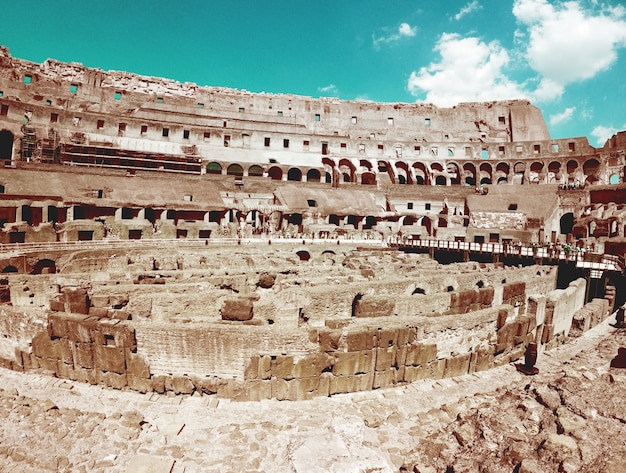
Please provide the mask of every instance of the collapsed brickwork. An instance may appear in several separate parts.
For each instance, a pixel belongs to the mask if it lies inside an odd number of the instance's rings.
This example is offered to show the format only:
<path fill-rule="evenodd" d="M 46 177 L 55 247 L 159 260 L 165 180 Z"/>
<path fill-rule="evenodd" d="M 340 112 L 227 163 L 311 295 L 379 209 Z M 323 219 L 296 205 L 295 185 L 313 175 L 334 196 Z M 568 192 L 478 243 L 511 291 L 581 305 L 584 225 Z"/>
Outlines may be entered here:
<path fill-rule="evenodd" d="M 545 350 L 563 343 L 572 329 L 578 333 L 604 320 L 612 308 L 613 300 L 597 299 L 585 305 L 585 280 L 577 280 L 564 290 L 555 290 L 556 270 L 546 267 L 507 268 L 501 265 L 462 263 L 448 267 L 439 265 L 425 256 L 363 248 L 327 246 L 310 247 L 311 260 L 293 260 L 297 248 L 275 244 L 270 247 L 230 248 L 228 263 L 220 259 L 226 248 L 211 248 L 172 252 L 155 249 L 120 254 L 89 252 L 76 261 L 59 259 L 57 274 L 7 276 L 13 305 L 2 305 L 7 320 L 14 319 L 0 345 L 4 365 L 20 371 L 39 371 L 63 378 L 142 392 L 189 394 L 196 392 L 238 400 L 283 399 L 295 400 L 397 386 L 421 379 L 453 377 L 502 365 L 523 357 L 527 343 L 536 342 Z M 24 333 L 13 329 L 32 317 L 37 312 L 39 322 Z"/>

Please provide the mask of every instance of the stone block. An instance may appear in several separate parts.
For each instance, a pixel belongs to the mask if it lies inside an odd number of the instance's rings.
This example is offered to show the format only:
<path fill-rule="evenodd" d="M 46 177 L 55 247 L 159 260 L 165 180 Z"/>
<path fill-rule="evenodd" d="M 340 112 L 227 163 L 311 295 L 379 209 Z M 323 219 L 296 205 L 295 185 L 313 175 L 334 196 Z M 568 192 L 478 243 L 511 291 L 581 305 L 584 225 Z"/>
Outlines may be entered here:
<path fill-rule="evenodd" d="M 401 347 L 408 345 L 412 343 L 416 340 L 417 335 L 417 331 L 415 327 L 405 327 L 397 329 L 397 339 L 396 346 Z"/>
<path fill-rule="evenodd" d="M 449 313 L 467 313 L 470 306 L 475 304 L 479 302 L 479 295 L 478 291 L 474 290 L 467 290 L 463 291 L 455 291 L 450 293 L 450 309 Z"/>
<path fill-rule="evenodd" d="M 395 299 L 387 296 L 381 296 L 365 295 L 357 300 L 354 309 L 354 317 L 379 317 L 390 316 L 394 314 L 395 306 Z"/>
<path fill-rule="evenodd" d="M 285 355 L 279 355 L 277 356 L 273 356 L 271 360 L 271 376 L 276 378 L 289 380 L 294 378 L 294 357 Z"/>
<path fill-rule="evenodd" d="M 480 371 L 484 371 L 489 369 L 493 366 L 493 362 L 494 346 L 484 348 L 480 348 L 476 351 L 472 353 L 469 372 Z"/>
<path fill-rule="evenodd" d="M 514 283 L 503 284 L 503 295 L 502 297 L 503 303 L 510 303 L 510 301 L 514 301 L 520 298 L 520 297 L 525 298 L 526 285 L 525 282 L 514 282 Z"/>
<path fill-rule="evenodd" d="M 61 300 L 63 301 L 65 310 L 67 312 L 82 314 L 88 314 L 89 305 L 89 299 L 87 289 L 82 287 L 70 287 L 69 286 L 61 288 Z"/>
<path fill-rule="evenodd" d="M 120 374 L 112 372 L 103 372 L 96 369 L 96 378 L 98 384 L 102 384 L 115 389 L 122 389 L 127 386 L 127 378 L 125 374 Z"/>
<path fill-rule="evenodd" d="M 498 348 L 497 348 L 496 352 L 500 352 L 514 345 L 514 339 L 517 333 L 519 326 L 517 321 L 513 321 L 506 324 L 501 328 L 497 332 L 497 340 L 496 344 Z"/>
<path fill-rule="evenodd" d="M 75 380 L 93 385 L 98 384 L 96 377 L 96 371 L 92 369 L 83 368 L 74 366 L 74 373 Z"/>
<path fill-rule="evenodd" d="M 234 394 L 233 401 L 260 401 L 265 399 L 269 399 L 272 397 L 271 380 L 252 380 L 245 383 L 241 390 L 238 391 Z"/>
<path fill-rule="evenodd" d="M 148 362 L 141 354 L 135 353 L 129 349 L 125 349 L 126 370 L 127 374 L 138 378 L 149 379 L 151 374 L 150 371 L 150 367 Z"/>
<path fill-rule="evenodd" d="M 376 339 L 374 333 L 367 331 L 348 331 L 346 337 L 347 351 L 357 351 L 370 350 L 374 347 Z"/>
<path fill-rule="evenodd" d="M 94 367 L 93 350 L 93 344 L 89 343 L 85 343 L 75 342 L 73 345 L 73 360 L 75 366 L 90 369 Z"/>
<path fill-rule="evenodd" d="M 502 328 L 506 323 L 508 317 L 508 313 L 509 313 L 508 309 L 499 309 L 497 318 L 496 327 L 498 330 Z"/>
<path fill-rule="evenodd" d="M 65 310 L 65 305 L 63 301 L 57 295 L 57 297 L 50 299 L 49 303 L 50 307 L 50 310 L 56 312 L 64 312 Z"/>
<path fill-rule="evenodd" d="M 55 376 L 56 376 L 58 368 L 58 359 L 46 358 L 38 357 L 38 362 L 40 369 L 49 372 Z"/>
<path fill-rule="evenodd" d="M 136 347 L 136 341 L 134 328 L 129 324 L 122 321 L 109 319 L 99 319 L 97 326 L 95 326 L 92 332 L 95 345 L 103 345 L 112 346 L 134 350 Z"/>
<path fill-rule="evenodd" d="M 336 352 L 332 373 L 336 376 L 346 376 L 372 372 L 374 371 L 375 355 L 372 350 L 364 350 L 366 351 L 354 352 Z"/>
<path fill-rule="evenodd" d="M 127 311 L 123 310 L 113 309 L 109 309 L 107 312 L 107 317 L 112 318 L 110 319 L 120 320 L 124 321 L 133 319 L 132 318 L 131 316 Z"/>
<path fill-rule="evenodd" d="M 479 294 L 479 303 L 481 304 L 482 308 L 486 308 L 492 306 L 495 294 L 495 290 L 493 286 L 483 287 L 478 290 Z"/>
<path fill-rule="evenodd" d="M 220 312 L 222 320 L 237 321 L 245 321 L 253 319 L 253 299 L 246 297 L 240 297 L 236 298 L 232 297 L 230 298 L 226 298 L 223 302 Z"/>
<path fill-rule="evenodd" d="M 317 378 L 325 371 L 331 368 L 333 365 L 334 358 L 326 353 L 318 352 L 304 357 L 297 361 L 293 369 L 293 373 L 296 378 L 304 379 L 305 378 Z"/>
<path fill-rule="evenodd" d="M 383 371 L 391 369 L 395 362 L 396 358 L 397 348 L 394 346 L 387 348 L 378 348 L 373 351 L 376 357 L 375 366 L 375 371 Z"/>
<path fill-rule="evenodd" d="M 334 376 L 330 379 L 329 394 L 332 395 L 342 393 L 358 392 L 371 390 L 373 385 L 373 372 L 363 374 L 347 376 Z"/>
<path fill-rule="evenodd" d="M 221 389 L 222 385 L 227 384 L 227 380 L 221 378 L 213 377 L 206 377 L 202 379 L 202 392 L 209 395 L 218 393 L 217 392 Z"/>
<path fill-rule="evenodd" d="M 396 373 L 396 369 L 391 369 L 384 371 L 378 371 L 374 372 L 372 389 L 376 389 L 389 387 L 395 385 L 397 380 Z"/>
<path fill-rule="evenodd" d="M 176 394 L 192 394 L 195 388 L 193 383 L 188 376 L 182 375 L 173 375 L 172 378 L 172 391 Z"/>
<path fill-rule="evenodd" d="M 159 375 L 155 375 L 151 378 L 152 390 L 160 394 L 164 394 L 165 392 L 165 382 L 168 377 L 168 375 L 160 374 Z"/>
<path fill-rule="evenodd" d="M 440 359 L 431 361 L 420 366 L 417 375 L 418 375 L 417 379 L 441 379 L 444 377 L 445 359 Z"/>
<path fill-rule="evenodd" d="M 72 319 L 68 318 L 67 330 L 68 332 L 68 337 L 71 341 L 85 343 L 93 343 L 94 339 L 93 335 L 97 328 L 99 322 L 99 318 L 86 316 L 78 317 L 74 316 Z"/>
<path fill-rule="evenodd" d="M 88 312 L 89 316 L 97 317 L 100 318 L 104 318 L 108 317 L 108 310 L 107 308 L 95 307 L 90 307 Z"/>
<path fill-rule="evenodd" d="M 133 390 L 143 393 L 151 392 L 153 389 L 152 380 L 140 377 L 138 377 L 128 374 L 127 379 L 128 387 Z"/>
<path fill-rule="evenodd" d="M 341 336 L 341 330 L 333 330 L 324 328 L 319 331 L 318 335 L 319 339 L 319 343 L 321 351 L 328 352 L 332 352 L 336 351 L 339 347 L 339 343 Z"/>
<path fill-rule="evenodd" d="M 105 308 L 109 307 L 109 296 L 107 295 L 92 295 L 90 298 L 90 303 L 92 308 Z"/>
<path fill-rule="evenodd" d="M 554 337 L 554 326 L 551 324 L 544 324 L 542 333 L 541 342 L 541 343 L 545 344 L 546 343 Z"/>
<path fill-rule="evenodd" d="M 126 372 L 125 357 L 124 348 L 120 347 L 95 345 L 94 350 L 94 363 L 97 370 L 121 374 Z"/>
<path fill-rule="evenodd" d="M 469 372 L 470 361 L 471 357 L 471 353 L 466 353 L 455 356 L 446 358 L 445 363 L 443 377 L 450 377 L 461 376 Z"/>
<path fill-rule="evenodd" d="M 72 364 L 68 364 L 63 362 L 59 360 L 57 363 L 57 368 L 56 372 L 58 377 L 63 379 L 76 380 L 76 376 L 74 373 L 74 368 Z"/>
<path fill-rule="evenodd" d="M 395 347 L 397 344 L 397 340 L 398 334 L 397 329 L 379 329 L 376 334 L 376 339 L 377 347 L 382 348 Z"/>
<path fill-rule="evenodd" d="M 414 366 L 423 365 L 437 358 L 437 345 L 430 343 L 413 343 L 407 347 L 405 366 Z"/>

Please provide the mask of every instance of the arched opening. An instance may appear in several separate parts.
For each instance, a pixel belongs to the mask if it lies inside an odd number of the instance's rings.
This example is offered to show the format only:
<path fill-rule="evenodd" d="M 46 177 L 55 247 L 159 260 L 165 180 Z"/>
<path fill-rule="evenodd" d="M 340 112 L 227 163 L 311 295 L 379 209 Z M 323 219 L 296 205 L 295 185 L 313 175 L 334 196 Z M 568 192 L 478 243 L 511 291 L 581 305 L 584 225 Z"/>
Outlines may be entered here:
<path fill-rule="evenodd" d="M 339 216 L 335 214 L 330 214 L 328 218 L 328 223 L 334 225 L 339 225 Z"/>
<path fill-rule="evenodd" d="M 364 185 L 376 185 L 376 176 L 374 173 L 370 172 L 364 172 L 361 176 L 361 183 Z"/>
<path fill-rule="evenodd" d="M 243 177 L 243 169 L 241 165 L 237 164 L 232 164 L 228 166 L 227 171 L 227 175 L 231 175 L 239 177 Z"/>
<path fill-rule="evenodd" d="M 548 168 L 548 183 L 555 183 L 560 181 L 561 177 L 560 171 L 561 167 L 561 163 L 557 161 L 553 161 L 549 163 Z"/>
<path fill-rule="evenodd" d="M 443 175 L 438 175 L 435 180 L 435 184 L 438 186 L 446 186 L 447 184 L 447 178 Z"/>
<path fill-rule="evenodd" d="M 463 176 L 464 178 L 463 183 L 467 186 L 472 186 L 472 187 L 476 185 L 476 170 L 475 166 L 471 163 L 466 163 L 463 167 Z"/>
<path fill-rule="evenodd" d="M 221 174 L 222 172 L 222 168 L 220 164 L 216 162 L 211 162 L 207 164 L 206 169 L 207 174 Z"/>
<path fill-rule="evenodd" d="M 575 173 L 577 172 L 578 166 L 578 162 L 574 160 L 569 160 L 571 161 L 568 161 L 566 166 L 568 177 L 568 182 L 573 183 L 575 179 Z"/>
<path fill-rule="evenodd" d="M 411 176 L 410 171 L 406 163 L 402 162 L 398 162 L 396 165 L 396 172 L 398 176 L 398 184 L 412 184 L 412 180 Z"/>
<path fill-rule="evenodd" d="M 620 178 L 619 174 L 615 173 L 616 174 L 612 174 L 609 179 L 609 184 L 619 184 L 620 182 Z"/>
<path fill-rule="evenodd" d="M 300 260 L 301 261 L 308 261 L 310 258 L 310 254 L 308 251 L 304 250 L 301 250 L 296 253 Z"/>
<path fill-rule="evenodd" d="M 302 214 L 298 213 L 292 213 L 294 214 L 290 214 L 288 218 L 288 222 L 289 224 L 298 225 L 298 226 L 302 224 Z"/>
<path fill-rule="evenodd" d="M 263 169 L 261 166 L 257 165 L 251 165 L 248 171 L 248 175 L 251 176 L 255 177 L 259 177 L 263 176 Z"/>
<path fill-rule="evenodd" d="M 424 164 L 420 162 L 413 163 L 413 170 L 415 177 L 415 183 L 419 185 L 428 185 L 428 172 Z"/>
<path fill-rule="evenodd" d="M 277 166 L 272 166 L 268 171 L 268 176 L 273 180 L 282 180 L 283 171 Z"/>
<path fill-rule="evenodd" d="M 10 131 L 6 130 L 2 130 L 0 133 L 0 160 L 5 161 L 11 161 L 12 159 L 13 146 L 14 136 Z"/>
<path fill-rule="evenodd" d="M 297 168 L 290 168 L 288 171 L 287 176 L 287 180 L 290 181 L 301 181 L 302 179 L 302 172 Z"/>
<path fill-rule="evenodd" d="M 543 171 L 544 163 L 536 161 L 531 164 L 530 168 L 529 179 L 531 183 L 538 183 L 543 180 Z"/>
<path fill-rule="evenodd" d="M 561 217 L 560 222 L 560 233 L 566 235 L 572 233 L 574 224 L 574 216 L 572 212 L 568 212 Z"/>
<path fill-rule="evenodd" d="M 367 216 L 365 219 L 365 221 L 363 227 L 364 230 L 368 230 L 375 226 L 377 222 L 377 220 L 375 216 Z"/>
<path fill-rule="evenodd" d="M 492 180 L 493 170 L 491 165 L 487 163 L 482 163 L 479 167 L 479 183 L 482 185 L 487 184 L 491 184 Z"/>
<path fill-rule="evenodd" d="M 321 178 L 321 174 L 319 170 L 315 169 L 310 169 L 307 173 L 307 182 L 320 182 Z"/>
<path fill-rule="evenodd" d="M 585 176 L 585 182 L 588 182 L 592 184 L 599 180 L 600 162 L 595 159 L 590 159 L 585 161 L 583 165 L 583 172 Z"/>
<path fill-rule="evenodd" d="M 427 232 L 430 237 L 432 228 L 432 223 L 431 219 L 425 216 L 425 217 L 422 218 L 422 226 L 425 227 Z"/>
<path fill-rule="evenodd" d="M 460 169 L 457 163 L 452 162 L 448 162 L 446 166 L 447 173 L 450 178 L 450 184 L 452 185 L 456 185 L 460 184 L 461 175 L 460 170 Z"/>
<path fill-rule="evenodd" d="M 9 265 L 2 270 L 2 273 L 17 273 L 18 271 L 18 270 L 15 266 Z"/>
<path fill-rule="evenodd" d="M 56 273 L 56 266 L 54 261 L 49 259 L 42 259 L 37 262 L 30 274 L 52 274 Z"/>
<path fill-rule="evenodd" d="M 332 177 L 330 173 L 326 172 L 325 175 L 325 183 L 330 184 L 332 183 Z"/>
<path fill-rule="evenodd" d="M 22 205 L 21 209 L 22 213 L 22 220 L 32 226 L 33 222 L 32 208 L 28 205 Z"/>

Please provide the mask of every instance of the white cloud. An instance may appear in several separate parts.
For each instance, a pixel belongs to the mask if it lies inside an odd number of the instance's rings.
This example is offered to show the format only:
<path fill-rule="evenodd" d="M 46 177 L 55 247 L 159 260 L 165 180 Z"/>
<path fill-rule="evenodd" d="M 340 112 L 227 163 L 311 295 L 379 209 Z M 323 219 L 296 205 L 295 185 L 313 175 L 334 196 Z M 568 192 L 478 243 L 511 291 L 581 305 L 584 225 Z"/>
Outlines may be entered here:
<path fill-rule="evenodd" d="M 577 107 L 567 107 L 563 112 L 555 114 L 550 117 L 549 121 L 551 125 L 557 125 L 565 123 L 571 119 Z"/>
<path fill-rule="evenodd" d="M 322 94 L 330 95 L 334 96 L 338 96 L 338 89 L 334 84 L 330 84 L 322 87 L 318 87 L 318 91 Z"/>
<path fill-rule="evenodd" d="M 525 98 L 529 96 L 520 85 L 509 79 L 503 71 L 510 61 L 508 52 L 496 41 L 485 43 L 474 37 L 462 38 L 457 34 L 443 33 L 434 49 L 441 54 L 441 61 L 422 68 L 417 72 L 412 72 L 408 82 L 408 91 L 417 96 L 426 93 L 425 101 L 444 107 L 451 106 L 463 101 L 483 101 Z"/>
<path fill-rule="evenodd" d="M 610 67 L 616 61 L 618 49 L 626 47 L 626 22 L 622 18 L 626 12 L 623 7 L 604 8 L 598 12 L 584 10 L 579 1 L 571 1 L 553 5 L 546 0 L 516 0 L 513 7 L 513 13 L 519 22 L 528 28 L 525 57 L 531 67 L 540 74 L 542 80 L 551 81 L 552 89 L 556 92 L 561 88 L 570 83 L 587 79 Z M 516 33 L 516 41 L 522 37 Z"/>
<path fill-rule="evenodd" d="M 383 29 L 385 33 L 380 36 L 372 35 L 373 44 L 375 49 L 379 49 L 381 45 L 396 42 L 403 38 L 414 37 L 417 33 L 417 26 L 410 26 L 407 22 L 402 22 L 397 29 L 391 30 L 388 28 Z"/>
<path fill-rule="evenodd" d="M 455 16 L 454 14 L 454 19 L 458 21 L 464 16 L 475 11 L 482 9 L 482 7 L 478 1 L 479 0 L 473 0 L 467 4 L 463 7 L 461 9 Z"/>
<path fill-rule="evenodd" d="M 598 125 L 591 131 L 590 135 L 596 138 L 596 144 L 599 146 L 603 146 L 607 140 L 617 133 L 617 128 Z"/>

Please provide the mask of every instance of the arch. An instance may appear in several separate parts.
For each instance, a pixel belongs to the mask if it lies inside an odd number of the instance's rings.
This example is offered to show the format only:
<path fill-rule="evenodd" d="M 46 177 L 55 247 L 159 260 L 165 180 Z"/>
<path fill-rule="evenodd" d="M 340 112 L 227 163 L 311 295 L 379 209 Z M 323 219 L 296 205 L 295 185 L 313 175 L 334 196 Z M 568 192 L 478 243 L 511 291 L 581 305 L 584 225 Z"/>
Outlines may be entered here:
<path fill-rule="evenodd" d="M 538 183 L 543 180 L 543 175 L 544 163 L 539 161 L 533 161 L 530 166 L 529 179 L 531 183 Z"/>
<path fill-rule="evenodd" d="M 476 186 L 476 168 L 473 163 L 468 163 L 463 164 L 463 184 L 470 186 Z"/>
<path fill-rule="evenodd" d="M 287 177 L 287 181 L 301 181 L 302 179 L 302 173 L 300 169 L 295 167 L 288 169 Z"/>
<path fill-rule="evenodd" d="M 430 167 L 433 173 L 440 173 L 444 172 L 444 168 L 442 164 L 438 162 L 433 162 Z"/>
<path fill-rule="evenodd" d="M 620 175 L 616 173 L 615 173 L 611 175 L 609 179 L 609 184 L 619 184 L 620 182 Z"/>
<path fill-rule="evenodd" d="M 289 224 L 298 225 L 298 226 L 302 224 L 302 214 L 298 213 L 293 213 L 288 216 L 288 222 Z"/>
<path fill-rule="evenodd" d="M 283 172 L 281 168 L 277 166 L 272 166 L 268 171 L 268 176 L 273 180 L 282 180 L 282 178 Z"/>
<path fill-rule="evenodd" d="M 560 219 L 560 233 L 565 235 L 572 233 L 574 224 L 574 216 L 572 212 L 568 212 L 563 215 Z"/>
<path fill-rule="evenodd" d="M 415 224 L 417 220 L 418 219 L 414 216 L 410 215 L 406 215 L 406 216 L 401 217 L 401 225 L 411 226 Z"/>
<path fill-rule="evenodd" d="M 254 176 L 258 177 L 263 176 L 263 169 L 261 166 L 257 165 L 252 165 L 248 170 L 248 176 Z"/>
<path fill-rule="evenodd" d="M 311 257 L 309 252 L 305 250 L 301 250 L 296 252 L 296 255 L 299 257 L 300 261 L 308 261 L 310 258 Z"/>
<path fill-rule="evenodd" d="M 15 266 L 11 265 L 7 265 L 2 271 L 2 273 L 17 273 L 18 271 L 18 270 Z"/>
<path fill-rule="evenodd" d="M 460 168 L 457 163 L 453 161 L 449 161 L 446 165 L 446 169 L 448 174 L 450 178 L 451 185 L 460 184 L 461 176 Z"/>
<path fill-rule="evenodd" d="M 209 162 L 206 167 L 206 172 L 209 174 L 221 174 L 222 172 L 222 167 L 219 163 L 215 162 Z"/>
<path fill-rule="evenodd" d="M 585 176 L 585 182 L 594 183 L 599 180 L 600 162 L 594 158 L 586 160 L 583 164 L 583 172 Z"/>
<path fill-rule="evenodd" d="M 346 159 L 341 159 L 338 164 L 339 170 L 343 176 L 343 182 L 354 182 L 354 178 L 356 171 L 355 167 L 350 160 Z"/>
<path fill-rule="evenodd" d="M 310 169 L 307 173 L 306 178 L 307 176 L 307 182 L 320 182 L 321 180 L 321 174 L 319 170 L 317 169 Z"/>
<path fill-rule="evenodd" d="M 442 174 L 438 175 L 437 175 L 435 179 L 435 185 L 438 186 L 447 186 L 448 184 L 448 180 L 446 176 Z"/>
<path fill-rule="evenodd" d="M 328 223 L 334 225 L 339 225 L 340 220 L 338 215 L 334 214 L 330 214 L 328 217 Z"/>
<path fill-rule="evenodd" d="M 396 179 L 393 170 L 392 166 L 386 161 L 379 160 L 377 163 L 378 172 L 382 174 L 386 174 L 385 173 L 389 176 L 391 183 L 396 183 Z"/>
<path fill-rule="evenodd" d="M 526 170 L 526 164 L 523 162 L 519 161 L 514 164 L 514 173 L 517 174 L 523 174 Z"/>
<path fill-rule="evenodd" d="M 413 163 L 413 171 L 415 175 L 415 183 L 419 185 L 429 185 L 429 174 L 424 164 L 420 162 Z"/>
<path fill-rule="evenodd" d="M 7 161 L 12 161 L 13 148 L 14 136 L 10 131 L 6 130 L 2 130 L 0 133 L 0 160 Z"/>
<path fill-rule="evenodd" d="M 432 222 L 430 218 L 426 216 L 423 216 L 421 220 L 421 226 L 424 226 L 426 229 L 429 236 L 431 235 L 432 227 Z"/>
<path fill-rule="evenodd" d="M 359 164 L 361 167 L 370 171 L 372 170 L 372 164 L 370 161 L 363 159 L 362 158 L 359 162 Z"/>
<path fill-rule="evenodd" d="M 361 183 L 364 185 L 376 185 L 377 181 L 376 180 L 376 175 L 372 172 L 363 172 L 361 176 Z"/>
<path fill-rule="evenodd" d="M 326 172 L 325 175 L 325 180 L 324 178 L 325 183 L 330 184 L 332 183 L 332 177 L 330 173 L 328 172 Z"/>
<path fill-rule="evenodd" d="M 52 274 L 56 273 L 56 265 L 54 261 L 50 259 L 42 259 L 37 262 L 33 268 L 30 274 Z"/>
<path fill-rule="evenodd" d="M 479 167 L 479 174 L 478 176 L 480 185 L 488 184 L 492 184 L 493 173 L 493 169 L 490 163 L 482 162 Z"/>
<path fill-rule="evenodd" d="M 561 163 L 557 161 L 553 161 L 548 164 L 548 183 L 551 183 L 560 181 L 561 177 Z"/>
<path fill-rule="evenodd" d="M 413 184 L 412 180 L 409 167 L 408 167 L 407 163 L 400 161 L 395 164 L 396 168 L 396 172 L 398 176 L 398 182 L 401 184 Z"/>
<path fill-rule="evenodd" d="M 577 171 L 579 166 L 577 161 L 575 160 L 569 160 L 566 165 L 566 168 L 568 176 L 568 182 L 573 182 L 574 180 L 574 175 Z"/>
<path fill-rule="evenodd" d="M 487 177 L 483 177 L 482 179 L 481 177 L 480 185 L 488 185 L 492 184 L 492 183 L 491 179 Z"/>
<path fill-rule="evenodd" d="M 368 230 L 370 229 L 377 224 L 377 219 L 375 216 L 369 215 L 370 216 L 366 216 L 363 224 L 363 228 L 364 230 Z"/>
<path fill-rule="evenodd" d="M 243 169 L 241 165 L 234 163 L 230 165 L 229 165 L 227 169 L 227 175 L 232 175 L 240 177 L 244 176 L 243 175 Z"/>

